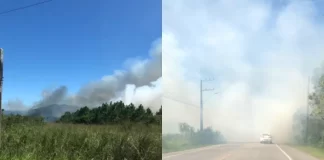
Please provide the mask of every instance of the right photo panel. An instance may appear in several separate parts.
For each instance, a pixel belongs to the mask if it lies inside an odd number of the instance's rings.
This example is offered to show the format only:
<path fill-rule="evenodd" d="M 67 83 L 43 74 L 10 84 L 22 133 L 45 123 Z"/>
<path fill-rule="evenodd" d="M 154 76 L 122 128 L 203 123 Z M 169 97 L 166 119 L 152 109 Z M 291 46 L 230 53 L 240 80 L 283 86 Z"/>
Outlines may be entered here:
<path fill-rule="evenodd" d="M 324 33 L 324 1 L 308 0 L 244 0 L 240 1 L 226 0 L 162 0 L 162 47 L 163 53 L 162 60 L 163 90 L 162 103 L 163 107 L 162 134 L 162 160 L 317 160 L 324 159 Z"/>

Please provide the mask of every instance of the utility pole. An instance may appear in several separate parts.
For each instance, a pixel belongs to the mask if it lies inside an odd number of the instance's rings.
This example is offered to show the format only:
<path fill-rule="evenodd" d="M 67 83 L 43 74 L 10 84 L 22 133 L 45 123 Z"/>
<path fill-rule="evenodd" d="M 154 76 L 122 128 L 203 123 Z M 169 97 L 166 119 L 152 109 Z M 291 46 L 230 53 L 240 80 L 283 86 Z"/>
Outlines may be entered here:
<path fill-rule="evenodd" d="M 2 48 L 0 48 L 0 149 L 2 146 L 2 138 L 1 140 L 2 132 L 1 134 L 2 128 L 1 129 L 2 125 L 1 127 L 2 120 L 2 114 L 3 116 L 2 109 L 2 100 L 3 84 L 3 55 L 4 53 Z"/>
<path fill-rule="evenodd" d="M 201 80 L 200 83 L 200 129 L 202 132 L 203 128 L 203 92 L 206 91 L 211 91 L 215 89 L 203 89 L 203 82 L 208 81 L 213 81 L 213 79 L 209 79 L 207 80 Z"/>
<path fill-rule="evenodd" d="M 306 116 L 306 122 L 305 135 L 304 140 L 305 144 L 307 143 L 308 133 L 309 118 L 309 89 L 310 81 L 310 77 L 308 77 L 307 91 L 306 108 L 307 106 L 306 113 L 307 111 Z"/>

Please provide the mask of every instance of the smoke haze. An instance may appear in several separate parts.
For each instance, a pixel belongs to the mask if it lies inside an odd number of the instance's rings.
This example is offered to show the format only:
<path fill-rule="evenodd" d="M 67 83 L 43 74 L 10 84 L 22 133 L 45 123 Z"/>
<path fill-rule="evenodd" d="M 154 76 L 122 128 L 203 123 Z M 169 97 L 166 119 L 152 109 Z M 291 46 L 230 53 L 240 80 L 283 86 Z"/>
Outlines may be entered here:
<path fill-rule="evenodd" d="M 205 0 L 198 1 L 188 0 L 163 0 L 163 31 L 162 35 L 163 53 L 162 67 L 163 81 L 163 133 L 178 132 L 178 123 L 186 122 L 199 129 L 199 98 L 200 94 L 199 87 L 200 79 L 216 78 L 214 81 L 204 82 L 204 88 L 215 88 L 214 92 L 203 92 L 204 110 L 204 125 L 221 131 L 229 141 L 258 141 L 259 136 L 266 131 L 274 135 L 277 141 L 289 141 L 292 125 L 292 115 L 301 107 L 306 106 L 307 77 L 312 75 L 314 68 L 318 66 L 323 59 L 323 22 L 319 20 L 320 16 L 319 9 L 315 6 L 320 6 L 320 2 L 293 0 L 272 1 L 254 0 L 235 1 L 231 0 L 217 0 L 213 1 Z"/>

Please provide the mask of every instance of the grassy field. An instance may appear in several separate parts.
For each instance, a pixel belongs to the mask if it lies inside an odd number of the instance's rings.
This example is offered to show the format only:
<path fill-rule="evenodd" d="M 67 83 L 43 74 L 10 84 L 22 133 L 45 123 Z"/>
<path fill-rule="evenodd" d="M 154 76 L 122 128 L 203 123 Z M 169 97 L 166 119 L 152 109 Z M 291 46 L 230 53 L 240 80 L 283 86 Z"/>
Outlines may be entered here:
<path fill-rule="evenodd" d="M 225 143 L 225 139 L 221 133 L 209 127 L 206 128 L 202 130 L 196 130 L 191 126 L 190 125 L 185 123 L 180 123 L 179 126 L 180 133 L 174 134 L 176 133 L 170 134 L 164 134 L 162 137 L 162 152 L 164 153 L 173 152 L 191 149 L 197 148 L 224 143 Z"/>
<path fill-rule="evenodd" d="M 174 152 L 186 150 L 207 146 L 208 145 L 198 144 L 193 144 L 187 139 L 182 137 L 174 136 L 175 137 L 171 139 L 164 136 L 163 140 L 162 141 L 162 151 L 163 153 Z"/>
<path fill-rule="evenodd" d="M 162 152 L 161 146 L 162 139 L 161 130 L 162 132 L 161 126 L 155 125 L 149 125 L 151 126 L 137 124 L 114 125 L 87 125 L 53 124 L 36 124 L 38 125 L 19 123 L 8 126 L 4 126 L 4 130 L 1 133 L 1 139 L 2 143 L 0 149 L 0 160 L 160 160 Z"/>
<path fill-rule="evenodd" d="M 290 145 L 293 147 L 311 155 L 321 160 L 324 160 L 324 148 L 320 148 L 309 146 L 294 145 Z"/>

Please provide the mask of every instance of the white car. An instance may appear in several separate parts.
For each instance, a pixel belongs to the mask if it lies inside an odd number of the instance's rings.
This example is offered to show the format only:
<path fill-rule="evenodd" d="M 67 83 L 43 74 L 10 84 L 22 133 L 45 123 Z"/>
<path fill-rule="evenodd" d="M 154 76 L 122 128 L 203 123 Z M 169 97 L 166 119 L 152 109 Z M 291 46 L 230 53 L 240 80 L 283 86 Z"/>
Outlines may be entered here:
<path fill-rule="evenodd" d="M 271 144 L 272 142 L 272 136 L 269 134 L 262 134 L 260 138 L 260 143 L 266 143 Z"/>

